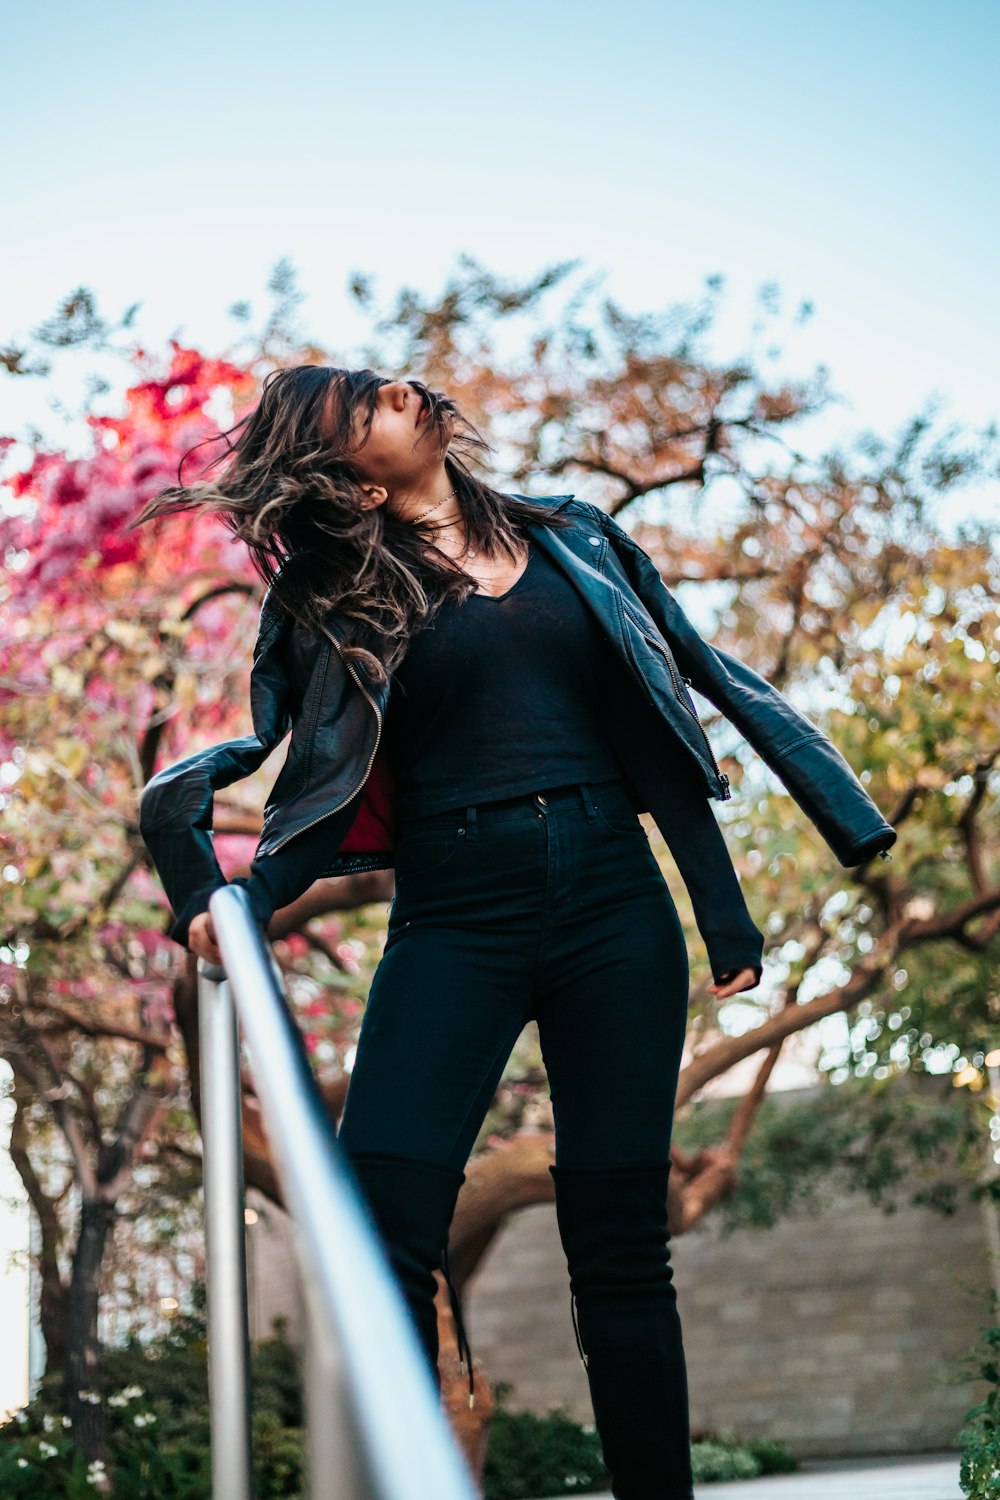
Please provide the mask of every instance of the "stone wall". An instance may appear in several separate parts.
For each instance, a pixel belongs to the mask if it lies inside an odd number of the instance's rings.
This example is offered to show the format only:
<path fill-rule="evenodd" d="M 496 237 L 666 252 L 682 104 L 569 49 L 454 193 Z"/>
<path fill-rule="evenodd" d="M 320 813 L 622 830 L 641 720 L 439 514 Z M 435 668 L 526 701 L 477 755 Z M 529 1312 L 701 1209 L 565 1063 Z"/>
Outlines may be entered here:
<path fill-rule="evenodd" d="M 689 1367 L 692 1427 L 749 1436 L 781 1437 L 802 1457 L 952 1449 L 965 1412 L 986 1392 L 982 1383 L 950 1384 L 955 1358 L 975 1342 L 986 1323 L 990 1270 L 980 1210 L 960 1196 L 959 1212 L 949 1220 L 925 1208 L 903 1207 L 888 1216 L 859 1196 L 850 1196 L 815 1217 L 796 1217 L 768 1230 L 742 1230 L 723 1238 L 713 1220 L 670 1242 Z M 543 1412 L 562 1404 L 581 1422 L 592 1422 L 588 1390 L 573 1331 L 567 1272 L 551 1203 L 518 1212 L 495 1243 L 466 1294 L 467 1323 L 473 1351 L 492 1381 L 511 1381 L 510 1408 Z M 253 1194 L 260 1219 L 250 1230 L 251 1325 L 255 1338 L 266 1333 L 275 1314 L 286 1316 L 292 1338 L 299 1337 L 301 1318 L 286 1219 Z"/>
<path fill-rule="evenodd" d="M 711 1221 L 670 1242 L 688 1362 L 692 1428 L 784 1439 L 798 1456 L 858 1455 L 953 1448 L 965 1413 L 986 1391 L 981 1383 L 950 1384 L 954 1359 L 976 1342 L 987 1317 L 989 1266 L 979 1208 L 967 1204 L 950 1220 L 923 1208 L 907 1207 L 889 1215 L 852 1195 L 816 1217 L 790 1219 L 769 1230 L 742 1230 L 723 1238 Z M 508 1406 L 542 1413 L 561 1403 L 580 1421 L 592 1421 L 588 1390 L 572 1327 L 567 1273 L 552 1206 L 542 1204 L 514 1216 L 466 1294 L 470 1344 L 492 1379 L 512 1382 Z"/>

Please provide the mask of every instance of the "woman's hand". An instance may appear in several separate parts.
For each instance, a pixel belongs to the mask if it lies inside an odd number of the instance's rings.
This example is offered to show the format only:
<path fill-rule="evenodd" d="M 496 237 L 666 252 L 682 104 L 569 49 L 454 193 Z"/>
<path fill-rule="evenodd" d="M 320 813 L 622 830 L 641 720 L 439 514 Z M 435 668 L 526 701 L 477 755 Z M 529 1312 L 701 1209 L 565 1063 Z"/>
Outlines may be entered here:
<path fill-rule="evenodd" d="M 746 967 L 725 978 L 724 982 L 714 982 L 708 986 L 708 992 L 719 998 L 726 998 L 735 993 L 757 986 L 756 969 Z"/>
<path fill-rule="evenodd" d="M 188 928 L 188 948 L 197 955 L 218 966 L 222 966 L 222 956 L 217 941 L 211 914 L 205 910 L 192 918 Z"/>

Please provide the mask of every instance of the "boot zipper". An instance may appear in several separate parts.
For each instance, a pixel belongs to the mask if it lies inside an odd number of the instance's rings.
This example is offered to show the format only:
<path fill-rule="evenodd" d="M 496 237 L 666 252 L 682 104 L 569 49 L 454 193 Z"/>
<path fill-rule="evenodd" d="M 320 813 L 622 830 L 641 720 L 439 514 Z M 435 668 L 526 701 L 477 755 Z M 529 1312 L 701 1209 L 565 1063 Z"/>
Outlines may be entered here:
<path fill-rule="evenodd" d="M 362 683 L 355 669 L 340 653 L 340 646 L 333 634 L 324 627 L 321 627 L 341 656 L 342 663 L 353 679 L 375 713 L 378 724 L 377 738 L 363 776 L 347 797 L 333 808 L 329 809 L 307 824 L 284 837 L 272 848 L 271 853 L 275 853 L 291 839 L 339 811 L 352 799 L 367 780 L 382 736 L 383 722 L 382 715 L 376 703 Z"/>
<path fill-rule="evenodd" d="M 474 1383 L 473 1357 L 464 1324 L 460 1302 L 452 1281 L 448 1258 L 447 1245 L 442 1254 L 442 1271 L 447 1285 L 455 1327 L 460 1369 L 469 1376 L 469 1403 L 470 1410 L 474 1405 L 475 1398 Z"/>
<path fill-rule="evenodd" d="M 575 1294 L 571 1292 L 571 1314 L 579 1352 L 582 1361 L 585 1367 L 588 1365 L 588 1357 L 583 1347 L 578 1323 Z"/>

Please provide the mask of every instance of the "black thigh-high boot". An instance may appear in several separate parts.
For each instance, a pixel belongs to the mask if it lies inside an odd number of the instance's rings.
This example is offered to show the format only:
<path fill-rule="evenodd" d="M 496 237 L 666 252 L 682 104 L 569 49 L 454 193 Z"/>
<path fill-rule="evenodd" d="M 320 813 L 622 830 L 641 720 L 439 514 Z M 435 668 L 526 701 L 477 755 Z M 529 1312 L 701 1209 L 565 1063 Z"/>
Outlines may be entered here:
<path fill-rule="evenodd" d="M 363 1197 L 363 1204 L 385 1250 L 408 1307 L 440 1394 L 442 1381 L 438 1367 L 439 1345 L 435 1272 L 443 1264 L 456 1322 L 460 1352 L 465 1345 L 471 1393 L 473 1377 L 470 1357 L 456 1297 L 447 1270 L 447 1241 L 458 1193 L 465 1180 L 465 1172 L 452 1166 L 385 1154 L 346 1156 Z"/>
<path fill-rule="evenodd" d="M 667 1189 L 670 1161 L 598 1168 L 549 1166 L 555 1183 L 558 1226 L 570 1273 L 571 1309 L 589 1383 L 596 1424 L 616 1500 L 693 1500 L 686 1363 L 668 1246 Z"/>

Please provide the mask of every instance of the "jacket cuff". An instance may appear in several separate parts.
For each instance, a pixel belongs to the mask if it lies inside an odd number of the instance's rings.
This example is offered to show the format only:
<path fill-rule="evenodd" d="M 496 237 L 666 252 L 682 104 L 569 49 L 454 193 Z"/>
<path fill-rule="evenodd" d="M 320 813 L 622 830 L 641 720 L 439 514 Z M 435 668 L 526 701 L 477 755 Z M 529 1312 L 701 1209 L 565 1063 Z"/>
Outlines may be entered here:
<path fill-rule="evenodd" d="M 217 883 L 202 887 L 191 894 L 175 917 L 166 934 L 169 938 L 188 949 L 188 929 L 193 918 L 200 913 L 208 910 L 209 899 L 214 892 L 227 882 Z"/>
<path fill-rule="evenodd" d="M 260 876 L 251 874 L 250 876 L 238 876 L 229 881 L 231 885 L 242 887 L 246 893 L 253 915 L 265 934 L 277 907 Z"/>
<path fill-rule="evenodd" d="M 714 982 L 721 985 L 733 977 L 744 968 L 754 969 L 754 988 L 761 982 L 763 966 L 759 957 L 754 955 L 748 955 L 734 960 L 709 960 Z"/>
<path fill-rule="evenodd" d="M 731 917 L 724 928 L 715 925 L 708 931 L 702 933 L 713 978 L 716 983 L 724 983 L 727 976 L 731 978 L 744 967 L 754 970 L 756 984 L 760 982 L 763 970 L 764 937 L 745 908 L 740 919 L 735 909 L 731 907 Z"/>

